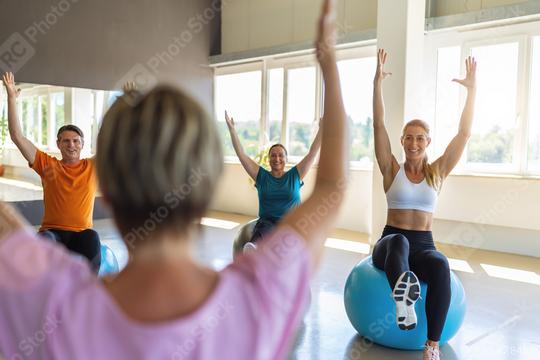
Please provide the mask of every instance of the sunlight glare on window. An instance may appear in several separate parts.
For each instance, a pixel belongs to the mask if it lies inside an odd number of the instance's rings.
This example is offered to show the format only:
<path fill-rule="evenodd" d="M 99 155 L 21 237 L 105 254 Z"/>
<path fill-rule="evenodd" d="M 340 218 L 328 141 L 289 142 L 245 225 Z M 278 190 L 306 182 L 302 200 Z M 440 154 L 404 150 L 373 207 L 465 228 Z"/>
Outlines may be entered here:
<path fill-rule="evenodd" d="M 316 79 L 316 71 L 315 67 L 306 67 L 302 68 L 288 69 L 287 114 L 287 120 L 289 128 L 289 140 L 288 149 L 289 155 L 296 156 L 305 156 L 309 149 L 311 142 L 315 135 L 313 131 L 315 127 Z"/>
<path fill-rule="evenodd" d="M 506 169 L 514 163 L 514 150 L 516 130 L 516 110 L 518 67 L 519 44 L 515 42 L 499 44 L 472 48 L 472 54 L 476 59 L 478 64 L 477 79 L 477 94 L 473 134 L 469 142 L 467 157 L 468 163 L 499 164 L 507 165 Z"/>
<path fill-rule="evenodd" d="M 234 118 L 236 131 L 247 155 L 254 157 L 259 151 L 259 142 L 261 107 L 261 70 L 241 73 L 216 76 L 215 83 L 215 104 L 217 124 L 224 146 L 224 152 L 226 156 L 236 156 L 234 151 L 227 126 L 225 122 L 224 115 L 225 109 Z"/>

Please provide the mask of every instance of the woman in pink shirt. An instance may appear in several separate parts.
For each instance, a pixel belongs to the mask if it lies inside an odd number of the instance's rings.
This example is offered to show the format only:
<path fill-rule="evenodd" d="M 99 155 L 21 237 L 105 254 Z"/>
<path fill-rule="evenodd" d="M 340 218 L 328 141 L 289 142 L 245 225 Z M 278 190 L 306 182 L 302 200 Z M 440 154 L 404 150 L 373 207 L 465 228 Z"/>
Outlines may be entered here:
<path fill-rule="evenodd" d="M 102 281 L 93 275 L 87 263 L 72 257 L 61 247 L 38 239 L 24 220 L 8 205 L 0 203 L 0 352 L 9 360 L 32 359 L 282 359 L 287 355 L 291 338 L 297 328 L 307 297 L 310 277 L 319 264 L 325 239 L 334 222 L 345 193 L 348 173 L 345 112 L 343 107 L 334 50 L 335 16 L 331 0 L 325 0 L 318 30 L 317 55 L 325 81 L 325 118 L 322 122 L 323 139 L 316 184 L 310 198 L 286 216 L 267 241 L 255 251 L 240 257 L 224 270 L 217 272 L 198 263 L 191 255 L 191 241 L 196 238 L 200 219 L 206 211 L 223 165 L 220 145 L 214 122 L 197 103 L 176 89 L 160 86 L 134 102 L 119 99 L 106 114 L 98 138 L 96 165 L 102 191 L 112 210 L 116 224 L 129 249 L 130 261 L 124 270 L 114 277 Z"/>

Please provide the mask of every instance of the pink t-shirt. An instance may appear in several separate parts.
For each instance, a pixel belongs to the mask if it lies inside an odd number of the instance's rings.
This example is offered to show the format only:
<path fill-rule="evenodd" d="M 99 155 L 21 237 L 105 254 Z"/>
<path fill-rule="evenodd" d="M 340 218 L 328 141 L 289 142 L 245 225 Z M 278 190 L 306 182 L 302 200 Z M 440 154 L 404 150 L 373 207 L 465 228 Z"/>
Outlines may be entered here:
<path fill-rule="evenodd" d="M 131 360 L 140 359 L 282 359 L 288 354 L 290 342 L 301 319 L 307 300 L 310 275 L 310 259 L 303 240 L 297 233 L 290 229 L 270 234 L 255 252 L 243 256 L 220 272 L 220 280 L 212 296 L 193 313 L 184 317 L 164 322 L 149 324 L 138 323 L 126 317 L 84 261 L 71 256 L 61 247 L 38 238 L 28 230 L 18 231 L 0 243 L 0 353 L 8 360 L 33 359 L 127 359 Z"/>

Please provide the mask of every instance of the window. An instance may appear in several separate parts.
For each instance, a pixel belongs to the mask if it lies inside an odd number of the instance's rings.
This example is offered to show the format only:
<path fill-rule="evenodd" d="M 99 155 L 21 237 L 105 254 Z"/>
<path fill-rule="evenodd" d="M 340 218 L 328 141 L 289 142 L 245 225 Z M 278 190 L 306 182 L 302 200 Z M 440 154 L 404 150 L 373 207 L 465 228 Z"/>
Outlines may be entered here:
<path fill-rule="evenodd" d="M 49 107 L 49 97 L 46 95 L 42 95 L 38 97 L 39 109 L 39 118 L 40 128 L 39 135 L 40 139 L 39 140 L 39 144 L 45 146 L 48 144 L 48 139 Z"/>
<path fill-rule="evenodd" d="M 8 142 L 9 138 L 8 132 L 7 113 L 7 101 L 1 101 L 0 104 L 0 144 L 3 148 Z M 2 96 L 2 90 L 0 90 L 0 97 L 5 98 L 5 96 Z"/>
<path fill-rule="evenodd" d="M 282 132 L 283 111 L 284 69 L 282 68 L 268 70 L 268 128 L 269 126 L 268 135 L 268 141 L 270 144 L 281 143 L 283 142 L 281 138 Z"/>
<path fill-rule="evenodd" d="M 50 126 L 54 126 L 55 132 L 66 123 L 64 111 L 64 92 L 58 92 L 50 93 L 50 87 L 42 86 L 33 88 L 23 84 L 22 92 L 18 102 L 18 111 L 24 136 L 37 146 L 41 148 L 52 147 L 56 138 L 51 138 L 51 131 Z M 52 141 L 51 145 L 48 141 Z"/>
<path fill-rule="evenodd" d="M 540 35 L 533 38 L 532 65 L 530 83 L 529 112 L 528 133 L 529 131 L 528 162 L 528 171 L 531 173 L 540 174 Z"/>
<path fill-rule="evenodd" d="M 66 124 L 64 102 L 64 92 L 57 92 L 52 94 L 52 99 L 53 117 L 52 115 L 55 125 L 55 136 L 60 127 Z"/>
<path fill-rule="evenodd" d="M 262 71 L 251 71 L 247 72 L 215 76 L 215 106 L 218 129 L 224 145 L 224 152 L 225 156 L 236 156 L 234 151 L 227 126 L 224 117 L 225 109 L 232 116 L 235 122 L 235 128 L 244 149 L 249 156 L 254 157 L 259 151 L 259 145 L 261 113 L 261 93 Z"/>
<path fill-rule="evenodd" d="M 456 83 L 451 82 L 451 78 L 461 78 L 465 75 L 464 55 L 470 54 L 476 59 L 478 64 L 477 77 L 477 93 L 472 134 L 460 164 L 462 171 L 501 173 L 518 173 L 520 166 L 520 137 L 521 127 L 518 116 L 518 110 L 520 41 L 511 41 L 494 44 L 465 47 L 458 46 L 439 48 L 437 59 L 437 80 L 435 118 L 435 150 L 438 155 L 442 154 L 452 138 L 457 132 L 467 90 Z"/>
<path fill-rule="evenodd" d="M 40 110 L 39 101 L 37 96 L 26 96 L 21 99 L 20 112 L 21 116 L 22 129 L 24 136 L 34 143 L 39 145 L 39 124 Z"/>
<path fill-rule="evenodd" d="M 506 43 L 472 48 L 471 53 L 476 59 L 480 65 L 477 74 L 477 98 L 473 134 L 468 145 L 467 158 L 467 163 L 507 165 L 499 168 L 517 170 L 518 159 L 515 158 L 517 122 L 517 98 L 519 42 Z"/>
<path fill-rule="evenodd" d="M 460 91 L 460 85 L 451 80 L 460 76 L 461 72 L 461 47 L 456 46 L 452 47 L 439 48 L 437 55 L 437 71 L 435 123 L 431 130 L 431 134 L 433 141 L 431 146 L 437 156 L 431 156 L 432 160 L 443 154 L 451 139 L 456 135 L 461 114 Z"/>
<path fill-rule="evenodd" d="M 289 156 L 305 156 L 309 149 L 311 142 L 315 135 L 313 132 L 316 113 L 316 68 L 313 66 L 310 67 L 294 68 L 287 70 L 287 121 L 289 138 L 288 147 Z"/>
<path fill-rule="evenodd" d="M 343 99 L 350 127 L 350 132 L 352 137 L 351 154 L 350 160 L 361 164 L 370 165 L 373 160 L 373 130 L 372 107 L 373 83 L 372 81 L 376 66 L 376 57 L 365 57 L 365 58 L 346 60 L 338 62 Z"/>

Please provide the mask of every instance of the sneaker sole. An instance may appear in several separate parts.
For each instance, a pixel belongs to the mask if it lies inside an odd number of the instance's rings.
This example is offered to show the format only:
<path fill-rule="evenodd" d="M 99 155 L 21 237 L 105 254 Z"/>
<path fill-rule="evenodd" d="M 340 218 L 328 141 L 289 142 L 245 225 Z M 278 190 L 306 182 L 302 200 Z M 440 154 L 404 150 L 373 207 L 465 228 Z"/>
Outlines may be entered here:
<path fill-rule="evenodd" d="M 399 280 L 393 293 L 393 298 L 396 302 L 399 301 L 405 301 L 406 306 L 413 306 L 420 296 L 420 284 L 418 279 L 412 272 L 408 271 L 403 278 Z M 416 326 L 416 322 L 410 325 L 406 325 L 402 323 L 406 320 L 406 317 L 398 317 L 398 327 L 402 330 L 413 330 Z"/>
<path fill-rule="evenodd" d="M 404 277 L 404 278 L 399 281 L 393 294 L 394 301 L 404 301 L 404 297 L 406 297 L 405 301 L 408 306 L 412 305 L 417 301 L 420 296 L 420 285 L 418 279 L 411 272 L 407 272 Z"/>

